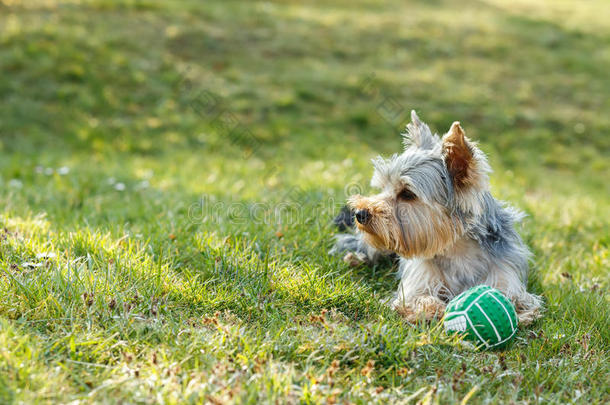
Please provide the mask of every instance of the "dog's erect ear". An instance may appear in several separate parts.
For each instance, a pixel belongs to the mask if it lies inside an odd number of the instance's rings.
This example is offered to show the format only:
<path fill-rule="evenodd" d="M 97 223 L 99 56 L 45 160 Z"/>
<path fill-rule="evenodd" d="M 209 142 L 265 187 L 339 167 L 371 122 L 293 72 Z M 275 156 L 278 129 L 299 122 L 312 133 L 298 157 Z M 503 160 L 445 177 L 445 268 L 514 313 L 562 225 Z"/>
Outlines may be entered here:
<path fill-rule="evenodd" d="M 459 122 L 455 121 L 451 126 L 450 131 L 442 138 L 442 146 L 443 154 L 447 168 L 453 179 L 454 186 L 458 189 L 463 189 L 472 186 L 476 186 L 483 187 L 487 180 L 487 174 L 489 171 L 489 167 L 483 153 L 477 148 L 475 144 L 468 140 Z"/>
<path fill-rule="evenodd" d="M 443 138 L 443 152 L 447 168 L 453 179 L 454 183 L 457 187 L 462 187 L 467 183 L 468 177 L 471 174 L 474 156 L 459 122 L 455 121 L 452 125 L 448 133 Z"/>
<path fill-rule="evenodd" d="M 440 139 L 436 134 L 432 134 L 429 128 L 425 123 L 421 122 L 415 111 L 411 110 L 411 123 L 407 124 L 407 132 L 403 134 L 405 150 L 414 147 L 424 149 L 432 149 L 439 143 Z"/>

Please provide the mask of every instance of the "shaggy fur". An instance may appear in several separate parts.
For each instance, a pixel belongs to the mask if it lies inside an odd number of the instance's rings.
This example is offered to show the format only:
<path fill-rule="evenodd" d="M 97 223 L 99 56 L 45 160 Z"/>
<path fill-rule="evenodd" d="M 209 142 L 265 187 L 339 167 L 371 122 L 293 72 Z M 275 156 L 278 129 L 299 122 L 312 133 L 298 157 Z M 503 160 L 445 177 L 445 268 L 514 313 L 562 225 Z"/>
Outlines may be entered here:
<path fill-rule="evenodd" d="M 442 316 L 446 303 L 464 290 L 479 284 L 485 284 L 499 289 L 515 304 L 521 323 L 528 324 L 540 316 L 541 298 L 526 291 L 529 251 L 513 227 L 523 217 L 520 212 L 493 198 L 489 190 L 488 176 L 491 171 L 485 156 L 471 140 L 467 139 L 458 121 L 454 123 L 442 139 L 421 122 L 413 110 L 404 138 L 405 152 L 386 159 L 378 158 L 373 161 L 375 171 L 370 185 L 380 190 L 379 194 L 367 197 L 356 195 L 349 198 L 348 205 L 356 214 L 357 233 L 339 235 L 331 253 L 342 254 L 349 264 L 374 263 L 387 254 L 397 253 L 400 257 L 399 271 L 400 285 L 391 306 L 410 320 L 429 319 Z"/>

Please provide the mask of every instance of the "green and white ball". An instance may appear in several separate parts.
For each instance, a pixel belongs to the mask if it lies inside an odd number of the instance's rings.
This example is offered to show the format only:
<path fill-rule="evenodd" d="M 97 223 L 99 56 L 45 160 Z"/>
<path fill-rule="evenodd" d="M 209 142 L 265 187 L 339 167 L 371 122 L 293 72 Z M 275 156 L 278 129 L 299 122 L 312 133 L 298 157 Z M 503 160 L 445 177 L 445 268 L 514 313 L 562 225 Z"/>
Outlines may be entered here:
<path fill-rule="evenodd" d="M 444 319 L 444 324 L 446 332 L 456 332 L 463 333 L 466 339 L 473 341 L 477 346 L 487 349 L 498 349 L 507 346 L 516 334 L 518 321 L 514 305 L 497 289 L 484 285 L 479 285 L 465 291 L 452 299 L 447 306 Z"/>

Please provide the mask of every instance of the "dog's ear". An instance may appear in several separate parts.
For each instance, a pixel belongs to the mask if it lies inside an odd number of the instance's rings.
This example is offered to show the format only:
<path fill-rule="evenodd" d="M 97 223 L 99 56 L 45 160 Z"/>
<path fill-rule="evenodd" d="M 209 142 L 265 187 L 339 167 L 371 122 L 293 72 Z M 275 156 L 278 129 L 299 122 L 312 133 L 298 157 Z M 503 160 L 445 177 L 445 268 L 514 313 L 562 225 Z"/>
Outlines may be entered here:
<path fill-rule="evenodd" d="M 414 148 L 412 147 L 431 150 L 439 143 L 440 139 L 436 134 L 432 134 L 429 128 L 425 123 L 421 122 L 415 111 L 411 110 L 411 123 L 407 124 L 406 128 L 407 132 L 403 134 L 405 149 Z"/>
<path fill-rule="evenodd" d="M 451 126 L 448 132 L 442 139 L 442 147 L 443 155 L 448 171 L 452 177 L 455 189 L 465 189 L 471 187 L 485 188 L 488 180 L 487 174 L 490 170 L 486 159 L 483 153 L 477 148 L 475 143 L 471 142 L 466 136 L 459 122 L 455 121 Z"/>
<path fill-rule="evenodd" d="M 447 168 L 453 179 L 455 186 L 462 188 L 468 181 L 468 177 L 472 174 L 473 168 L 472 169 L 474 156 L 472 149 L 459 122 L 455 121 L 451 126 L 448 133 L 443 138 L 443 153 Z"/>

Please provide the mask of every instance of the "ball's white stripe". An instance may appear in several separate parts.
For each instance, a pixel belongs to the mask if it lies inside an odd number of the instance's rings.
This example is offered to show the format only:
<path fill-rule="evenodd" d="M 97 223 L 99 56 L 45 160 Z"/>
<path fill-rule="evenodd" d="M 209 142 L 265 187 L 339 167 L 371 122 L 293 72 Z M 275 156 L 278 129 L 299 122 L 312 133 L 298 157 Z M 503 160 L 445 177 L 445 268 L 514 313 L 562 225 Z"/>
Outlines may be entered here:
<path fill-rule="evenodd" d="M 455 306 L 459 306 L 467 297 L 467 291 L 464 291 L 456 297 L 456 301 L 452 304 Z"/>
<path fill-rule="evenodd" d="M 498 343 L 502 339 L 496 328 L 494 324 L 488 316 L 481 306 L 477 303 L 476 305 L 477 307 L 483 314 L 489 323 L 492 327 L 497 337 Z"/>
<path fill-rule="evenodd" d="M 504 339 L 500 341 L 495 344 L 494 344 L 489 347 L 494 347 L 500 345 L 509 340 L 516 334 L 517 330 L 515 328 L 515 332 L 514 330 L 511 335 Z"/>
<path fill-rule="evenodd" d="M 484 339 L 483 339 L 474 326 L 470 318 L 466 312 L 465 314 L 466 320 L 467 320 L 471 327 L 471 328 L 477 336 L 478 337 L 480 342 L 484 343 L 485 347 L 488 348 L 490 347 L 489 343 Z"/>
<path fill-rule="evenodd" d="M 453 316 L 456 315 L 466 315 L 466 312 L 464 311 L 452 311 L 449 315 Z"/>
<path fill-rule="evenodd" d="M 515 326 L 513 324 L 512 317 L 511 317 L 509 312 L 505 305 L 496 297 L 492 294 L 492 297 L 500 304 L 507 316 L 509 320 L 511 327 L 512 332 L 516 331 L 515 330 Z"/>
<path fill-rule="evenodd" d="M 477 297 L 473 302 L 469 304 L 467 308 L 464 310 L 465 312 L 469 311 L 471 307 L 477 303 L 481 298 L 490 293 L 490 290 L 487 290 L 482 294 Z"/>

